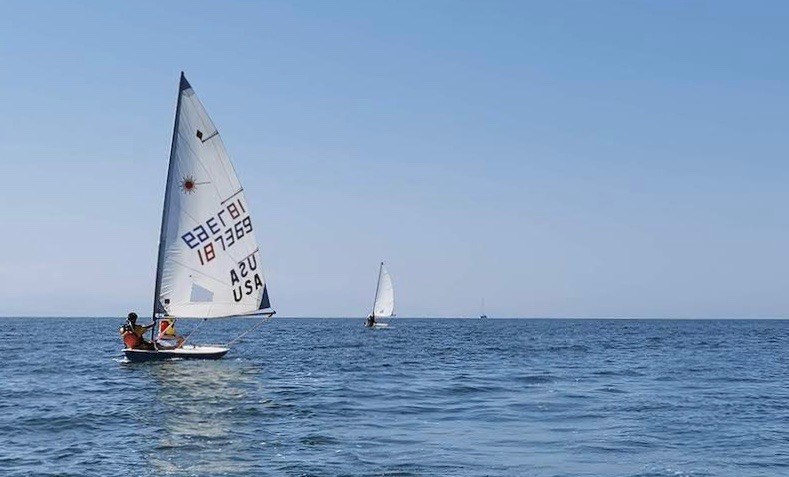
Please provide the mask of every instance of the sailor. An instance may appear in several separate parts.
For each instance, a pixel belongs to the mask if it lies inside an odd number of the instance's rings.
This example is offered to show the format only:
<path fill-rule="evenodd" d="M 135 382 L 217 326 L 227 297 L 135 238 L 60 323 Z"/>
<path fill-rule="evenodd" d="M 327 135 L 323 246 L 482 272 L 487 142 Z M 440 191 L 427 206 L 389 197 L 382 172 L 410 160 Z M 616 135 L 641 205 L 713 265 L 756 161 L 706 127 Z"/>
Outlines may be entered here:
<path fill-rule="evenodd" d="M 178 335 L 175 329 L 175 320 L 170 318 L 163 318 L 160 320 L 159 333 L 156 339 L 156 349 L 175 349 L 179 348 L 183 345 L 184 339 L 182 336 Z"/>
<path fill-rule="evenodd" d="M 138 317 L 136 313 L 130 312 L 126 322 L 120 329 L 120 333 L 127 348 L 132 349 L 153 349 L 152 344 L 144 339 L 143 337 L 147 330 L 151 329 L 154 325 L 154 322 L 144 326 L 142 325 L 137 325 L 136 322 Z"/>
<path fill-rule="evenodd" d="M 373 314 L 370 314 L 367 318 L 366 327 L 373 327 L 375 323 L 375 319 Z"/>

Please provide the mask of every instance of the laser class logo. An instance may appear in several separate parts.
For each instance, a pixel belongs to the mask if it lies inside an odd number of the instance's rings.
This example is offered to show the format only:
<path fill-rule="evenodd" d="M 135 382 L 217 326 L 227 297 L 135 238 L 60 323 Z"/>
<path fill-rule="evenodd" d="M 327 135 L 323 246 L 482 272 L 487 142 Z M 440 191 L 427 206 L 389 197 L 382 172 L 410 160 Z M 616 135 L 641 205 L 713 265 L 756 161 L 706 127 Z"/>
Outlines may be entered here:
<path fill-rule="evenodd" d="M 197 184 L 193 176 L 190 175 L 183 178 L 180 184 L 181 191 L 187 194 L 193 194 L 196 190 Z"/>

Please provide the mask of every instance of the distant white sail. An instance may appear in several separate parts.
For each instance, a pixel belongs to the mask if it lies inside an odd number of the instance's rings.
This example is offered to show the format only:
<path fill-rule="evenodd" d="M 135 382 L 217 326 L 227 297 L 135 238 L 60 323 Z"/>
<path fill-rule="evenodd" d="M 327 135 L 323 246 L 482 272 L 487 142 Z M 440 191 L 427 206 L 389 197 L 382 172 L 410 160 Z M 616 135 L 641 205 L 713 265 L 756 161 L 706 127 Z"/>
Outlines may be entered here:
<path fill-rule="evenodd" d="M 190 85 L 182 74 L 165 196 L 157 274 L 154 309 L 156 313 L 177 317 L 211 318 L 250 314 L 270 307 L 259 250 L 247 201 L 218 131 Z"/>
<path fill-rule="evenodd" d="M 373 315 L 377 318 L 386 317 L 390 317 L 394 315 L 394 297 L 393 284 L 390 276 L 382 261 L 380 268 L 376 295 L 373 310 Z"/>

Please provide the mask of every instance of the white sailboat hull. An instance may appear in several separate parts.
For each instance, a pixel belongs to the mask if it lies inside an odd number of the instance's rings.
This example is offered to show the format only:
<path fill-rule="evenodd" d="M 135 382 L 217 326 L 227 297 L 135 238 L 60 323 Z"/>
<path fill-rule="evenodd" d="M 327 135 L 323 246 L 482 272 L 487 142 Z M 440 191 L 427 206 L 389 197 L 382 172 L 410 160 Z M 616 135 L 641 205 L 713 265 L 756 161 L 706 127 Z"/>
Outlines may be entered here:
<path fill-rule="evenodd" d="M 188 345 L 178 349 L 168 350 L 155 350 L 123 349 L 125 355 L 128 360 L 133 362 L 150 361 L 157 361 L 173 359 L 221 359 L 229 350 L 229 348 L 218 346 L 212 346 Z"/>
<path fill-rule="evenodd" d="M 375 323 L 373 326 L 373 328 L 388 328 L 388 323 Z"/>

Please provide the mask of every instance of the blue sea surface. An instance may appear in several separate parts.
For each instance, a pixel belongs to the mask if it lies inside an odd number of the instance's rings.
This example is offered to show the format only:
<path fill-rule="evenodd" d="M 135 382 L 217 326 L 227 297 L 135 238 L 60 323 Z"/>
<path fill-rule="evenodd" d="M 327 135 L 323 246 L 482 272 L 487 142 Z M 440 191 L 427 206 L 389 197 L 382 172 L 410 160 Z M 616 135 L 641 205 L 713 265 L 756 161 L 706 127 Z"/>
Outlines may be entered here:
<path fill-rule="evenodd" d="M 363 319 L 274 319 L 241 342 L 222 360 L 125 363 L 117 331 L 121 318 L 0 318 L 0 476 L 52 475 L 217 476 L 276 475 L 507 476 L 789 476 L 789 321 L 490 320 L 394 319 L 387 330 L 363 329 Z M 224 343 L 255 322 L 245 319 L 207 322 L 193 338 L 197 342 Z"/>

